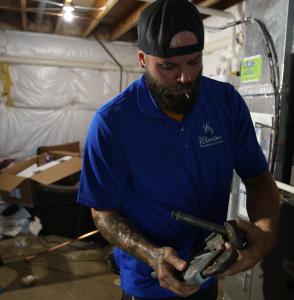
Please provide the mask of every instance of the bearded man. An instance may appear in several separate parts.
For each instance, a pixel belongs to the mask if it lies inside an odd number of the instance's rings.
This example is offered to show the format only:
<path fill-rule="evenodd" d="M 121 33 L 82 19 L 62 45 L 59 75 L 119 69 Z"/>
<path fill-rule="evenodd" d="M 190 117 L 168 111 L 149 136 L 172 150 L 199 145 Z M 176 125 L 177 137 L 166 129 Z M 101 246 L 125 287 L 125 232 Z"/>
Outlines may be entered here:
<path fill-rule="evenodd" d="M 230 84 L 216 81 L 202 76 L 202 52 L 204 44 L 203 24 L 199 12 L 191 2 L 184 0 L 158 0 L 149 5 L 141 14 L 138 24 L 138 62 L 146 72 L 122 92 L 99 109 L 92 120 L 85 145 L 78 202 L 91 207 L 95 224 L 105 238 L 116 247 L 114 253 L 121 277 L 122 299 L 198 299 L 213 300 L 217 299 L 217 278 L 211 278 L 201 285 L 191 285 L 179 278 L 178 273 L 185 271 L 191 258 L 191 250 L 202 244 L 207 232 L 177 221 L 170 217 L 173 210 L 179 210 L 222 225 L 226 218 L 232 177 L 234 169 L 245 183 L 248 195 L 247 203 L 250 222 L 238 220 L 238 226 L 246 235 L 248 245 L 246 249 L 238 252 L 238 259 L 223 275 L 231 275 L 251 268 L 272 249 L 275 241 L 278 216 L 278 193 L 273 179 L 268 170 L 268 165 L 257 140 L 248 109 L 243 99 Z M 154 270 L 157 278 L 151 275 Z"/>

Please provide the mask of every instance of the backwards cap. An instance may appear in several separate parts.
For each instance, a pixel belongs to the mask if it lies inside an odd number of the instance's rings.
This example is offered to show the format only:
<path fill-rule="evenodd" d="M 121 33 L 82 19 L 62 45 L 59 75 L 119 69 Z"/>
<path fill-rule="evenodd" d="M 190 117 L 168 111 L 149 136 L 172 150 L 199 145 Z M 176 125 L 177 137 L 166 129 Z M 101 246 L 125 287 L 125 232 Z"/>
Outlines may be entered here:
<path fill-rule="evenodd" d="M 199 12 L 193 4 L 186 0 L 157 0 L 149 5 L 141 14 L 138 23 L 138 47 L 147 54 L 154 56 L 165 58 L 168 57 L 189 54 L 203 50 L 204 42 L 204 32 L 203 23 Z M 182 31 L 189 31 L 193 33 L 197 36 L 198 41 L 196 44 L 188 46 L 174 48 L 170 48 L 170 41 L 175 34 Z"/>

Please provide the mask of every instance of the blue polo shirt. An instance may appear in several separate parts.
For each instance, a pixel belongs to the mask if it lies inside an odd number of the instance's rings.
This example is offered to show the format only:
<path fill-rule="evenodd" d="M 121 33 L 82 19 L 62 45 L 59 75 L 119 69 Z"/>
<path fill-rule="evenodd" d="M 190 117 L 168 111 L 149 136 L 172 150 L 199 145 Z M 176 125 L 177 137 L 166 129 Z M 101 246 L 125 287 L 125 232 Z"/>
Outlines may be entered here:
<path fill-rule="evenodd" d="M 234 168 L 242 179 L 259 175 L 267 169 L 267 162 L 258 144 L 248 109 L 244 101 L 230 84 L 216 81 L 202 76 L 200 93 L 192 111 L 186 114 L 184 120 L 180 122 L 167 117 L 157 106 L 148 89 L 143 76 L 98 110 L 91 123 L 85 145 L 78 202 L 98 210 L 109 209 L 116 209 L 129 219 L 144 236 L 157 246 L 172 246 L 182 259 L 188 259 L 191 248 L 203 240 L 206 233 L 190 225 L 179 222 L 170 217 L 171 213 L 175 209 L 222 224 L 226 218 L 231 182 Z M 122 289 L 134 296 L 149 298 L 156 298 L 174 296 L 172 292 L 159 287 L 158 280 L 150 278 L 151 268 L 143 262 L 121 250 L 116 248 L 115 255 L 120 268 Z"/>

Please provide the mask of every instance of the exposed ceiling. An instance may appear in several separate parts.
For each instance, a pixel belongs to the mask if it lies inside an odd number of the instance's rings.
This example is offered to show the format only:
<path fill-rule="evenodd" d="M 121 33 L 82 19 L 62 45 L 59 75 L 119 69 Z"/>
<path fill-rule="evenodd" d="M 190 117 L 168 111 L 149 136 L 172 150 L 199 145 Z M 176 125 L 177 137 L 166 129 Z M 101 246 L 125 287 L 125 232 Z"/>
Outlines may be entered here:
<path fill-rule="evenodd" d="M 110 40 L 136 41 L 137 37 L 136 28 L 138 17 L 143 9 L 153 1 L 131 0 L 0 0 L 0 30 L 20 30 L 36 32 L 49 33 L 86 38 L 92 36 L 98 39 Z M 193 0 L 194 4 L 205 7 L 223 10 L 243 0 Z M 65 12 L 64 7 L 69 6 L 74 7 L 74 18 L 72 22 L 66 22 L 63 17 Z M 207 17 L 203 15 L 203 18 Z"/>

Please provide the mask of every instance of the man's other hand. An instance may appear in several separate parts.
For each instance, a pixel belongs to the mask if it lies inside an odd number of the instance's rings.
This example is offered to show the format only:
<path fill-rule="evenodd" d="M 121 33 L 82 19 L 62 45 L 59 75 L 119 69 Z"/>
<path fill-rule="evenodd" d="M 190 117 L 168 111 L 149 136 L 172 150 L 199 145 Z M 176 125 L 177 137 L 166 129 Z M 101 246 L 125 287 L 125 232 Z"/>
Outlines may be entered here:
<path fill-rule="evenodd" d="M 238 219 L 237 224 L 240 230 L 244 231 L 247 241 L 247 246 L 244 250 L 240 250 L 236 249 L 239 255 L 237 262 L 233 264 L 230 268 L 219 276 L 220 277 L 233 275 L 237 273 L 245 271 L 255 266 L 272 248 L 272 238 L 270 232 L 265 232 L 253 223 L 248 222 L 240 219 Z M 224 245 L 228 248 L 233 247 L 231 244 L 227 243 Z"/>

